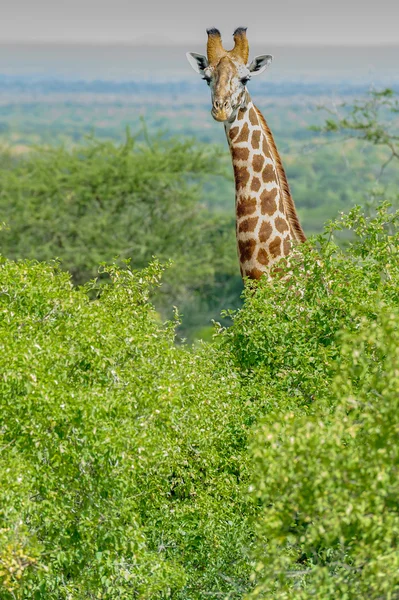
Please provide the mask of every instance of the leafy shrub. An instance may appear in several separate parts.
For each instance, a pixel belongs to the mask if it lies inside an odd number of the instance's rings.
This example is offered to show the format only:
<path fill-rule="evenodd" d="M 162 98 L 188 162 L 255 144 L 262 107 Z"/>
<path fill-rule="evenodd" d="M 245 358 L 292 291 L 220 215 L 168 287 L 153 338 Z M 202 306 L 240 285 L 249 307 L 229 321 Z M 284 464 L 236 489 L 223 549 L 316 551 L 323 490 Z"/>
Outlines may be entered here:
<path fill-rule="evenodd" d="M 377 320 L 363 319 L 356 336 L 343 334 L 340 370 L 331 392 L 332 410 L 327 408 L 313 415 L 298 416 L 293 410 L 260 430 L 255 451 L 258 482 L 257 493 L 264 507 L 258 526 L 266 541 L 258 551 L 258 585 L 252 597 L 259 598 L 331 599 L 336 598 L 396 598 L 399 591 L 399 556 L 397 545 L 399 530 L 398 496 L 399 492 L 398 473 L 398 400 L 399 380 L 398 327 L 399 311 L 382 309 Z"/>
<path fill-rule="evenodd" d="M 398 395 L 399 236 L 395 227 L 399 213 L 390 214 L 382 206 L 374 218 L 365 218 L 357 208 L 337 225 L 354 230 L 355 238 L 346 254 L 330 241 L 317 248 L 310 246 L 300 253 L 289 280 L 264 287 L 253 296 L 238 317 L 239 329 L 231 332 L 238 360 L 248 371 L 259 394 L 262 384 L 270 397 L 271 411 L 254 437 L 253 448 L 255 461 L 252 491 L 259 504 L 257 563 L 253 598 L 394 598 L 399 591 L 397 539 L 399 528 L 397 469 Z"/>
<path fill-rule="evenodd" d="M 165 263 L 172 260 L 156 302 L 157 306 L 170 315 L 170 306 L 177 305 L 187 314 L 186 331 L 204 324 L 205 319 L 219 314 L 221 308 L 230 303 L 232 294 L 236 306 L 242 287 L 236 257 L 233 210 L 228 217 L 211 210 L 200 200 L 204 181 L 221 174 L 219 151 L 213 146 L 196 146 L 190 141 L 149 139 L 141 143 L 128 133 L 124 143 L 118 144 L 92 139 L 70 150 L 63 148 L 40 148 L 1 171 L 0 214 L 10 229 L 1 236 L 1 252 L 9 258 L 45 260 L 60 259 L 62 267 L 70 272 L 75 284 L 82 284 L 95 277 L 100 263 L 130 258 L 132 266 L 137 269 L 146 267 L 154 255 Z M 197 315 L 189 312 L 189 307 L 196 303 Z M 198 312 L 202 318 L 198 323 Z"/>
<path fill-rule="evenodd" d="M 136 275 L 130 269 L 104 268 L 111 281 L 98 289 L 99 298 L 91 301 L 95 283 L 78 290 L 57 266 L 31 262 L 14 262 L 3 259 L 0 269 L 1 334 L 0 447 L 0 561 L 1 598 L 200 598 L 218 591 L 238 598 L 251 569 L 248 558 L 251 505 L 240 490 L 248 485 L 246 439 L 251 406 L 241 405 L 238 376 L 228 366 L 229 358 L 218 346 L 199 346 L 195 354 L 174 344 L 174 322 L 162 325 L 148 300 L 151 288 L 159 282 L 160 268 L 156 263 Z"/>
<path fill-rule="evenodd" d="M 103 285 L 93 282 L 76 289 L 57 265 L 1 259 L 0 270 L 0 591 L 1 599 L 164 598 L 199 600 L 206 598 L 394 598 L 399 590 L 397 578 L 397 429 L 399 277 L 397 215 L 383 205 L 373 217 L 365 217 L 357 208 L 327 229 L 327 234 L 298 247 L 281 277 L 246 286 L 244 309 L 232 314 L 233 327 L 221 331 L 214 341 L 190 348 L 174 344 L 176 321 L 161 323 L 148 297 L 160 281 L 161 269 L 156 261 L 140 272 L 116 266 L 102 267 Z M 348 229 L 353 238 L 346 252 L 334 243 L 334 229 Z"/>
<path fill-rule="evenodd" d="M 301 403 L 311 405 L 315 395 L 330 387 L 331 377 L 341 348 L 336 336 L 341 329 L 356 331 L 361 315 L 372 316 L 381 297 L 395 305 L 398 301 L 397 233 L 393 234 L 398 218 L 398 213 L 389 214 L 387 205 L 382 204 L 375 217 L 366 217 L 358 206 L 337 222 L 327 225 L 326 234 L 313 239 L 297 248 L 295 257 L 290 260 L 288 275 L 272 281 L 263 281 L 254 295 L 253 286 L 246 287 L 246 309 L 233 314 L 235 326 L 226 332 L 239 368 L 251 373 L 252 378 L 259 374 L 259 386 L 263 382 L 273 386 L 273 393 L 280 390 L 293 396 L 296 404 Z M 355 240 L 345 251 L 335 243 L 333 233 L 344 229 L 355 235 Z"/>

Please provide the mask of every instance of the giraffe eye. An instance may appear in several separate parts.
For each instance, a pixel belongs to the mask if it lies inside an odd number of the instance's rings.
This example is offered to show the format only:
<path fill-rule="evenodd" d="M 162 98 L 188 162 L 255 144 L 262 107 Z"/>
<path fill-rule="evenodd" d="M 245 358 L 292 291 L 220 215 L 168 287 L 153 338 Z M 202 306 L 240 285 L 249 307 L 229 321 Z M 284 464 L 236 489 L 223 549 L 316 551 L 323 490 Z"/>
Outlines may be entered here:
<path fill-rule="evenodd" d="M 205 80 L 208 86 L 210 85 L 211 79 L 209 77 L 205 76 L 204 75 L 203 80 Z"/>
<path fill-rule="evenodd" d="M 250 76 L 248 75 L 249 76 L 245 76 L 241 78 L 241 82 L 244 86 L 250 79 Z"/>

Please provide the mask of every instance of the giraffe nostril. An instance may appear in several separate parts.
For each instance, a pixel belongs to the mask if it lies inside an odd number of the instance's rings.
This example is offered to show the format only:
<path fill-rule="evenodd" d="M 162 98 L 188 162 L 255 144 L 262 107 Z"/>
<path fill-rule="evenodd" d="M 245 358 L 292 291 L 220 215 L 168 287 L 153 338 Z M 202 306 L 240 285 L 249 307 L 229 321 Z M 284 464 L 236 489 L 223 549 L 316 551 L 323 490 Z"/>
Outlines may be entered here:
<path fill-rule="evenodd" d="M 228 108 L 229 104 L 229 100 L 223 101 L 218 100 L 214 100 L 213 105 L 214 109 L 217 110 L 222 108 L 224 109 Z"/>

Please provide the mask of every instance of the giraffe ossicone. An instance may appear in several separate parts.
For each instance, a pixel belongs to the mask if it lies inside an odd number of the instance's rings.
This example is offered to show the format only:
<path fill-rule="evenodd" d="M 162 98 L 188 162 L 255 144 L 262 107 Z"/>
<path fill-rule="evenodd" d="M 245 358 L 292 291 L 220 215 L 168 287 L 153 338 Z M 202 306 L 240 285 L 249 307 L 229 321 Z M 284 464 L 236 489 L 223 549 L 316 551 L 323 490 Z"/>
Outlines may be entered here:
<path fill-rule="evenodd" d="M 306 238 L 298 219 L 284 169 L 271 132 L 263 116 L 253 103 L 246 86 L 251 77 L 264 71 L 271 64 L 272 56 L 264 55 L 256 57 L 249 63 L 249 47 L 245 28 L 239 27 L 233 34 L 235 44 L 233 50 L 227 51 L 223 47 L 220 32 L 214 28 L 208 29 L 207 56 L 195 53 L 186 53 L 192 67 L 207 83 L 211 90 L 212 107 L 211 114 L 215 120 L 223 122 L 232 158 L 236 189 L 236 229 L 239 261 L 242 276 L 257 280 L 265 273 L 269 273 L 277 261 L 289 254 L 293 242 L 303 242 Z"/>

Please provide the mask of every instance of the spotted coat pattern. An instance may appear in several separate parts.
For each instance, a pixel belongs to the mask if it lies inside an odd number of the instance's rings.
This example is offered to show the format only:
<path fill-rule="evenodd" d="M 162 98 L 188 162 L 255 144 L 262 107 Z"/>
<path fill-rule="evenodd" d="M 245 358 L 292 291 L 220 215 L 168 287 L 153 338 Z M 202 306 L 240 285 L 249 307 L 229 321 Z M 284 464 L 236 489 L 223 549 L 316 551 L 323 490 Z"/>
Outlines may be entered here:
<path fill-rule="evenodd" d="M 284 201 L 285 195 L 278 168 L 279 160 L 270 131 L 266 128 L 262 118 L 248 96 L 247 104 L 238 110 L 233 122 L 225 122 L 225 129 L 232 157 L 236 188 L 236 227 L 239 261 L 242 275 L 254 279 L 259 279 L 265 272 L 269 273 L 273 265 L 280 259 L 290 253 L 292 239 L 301 241 L 289 217 L 289 210 Z"/>

